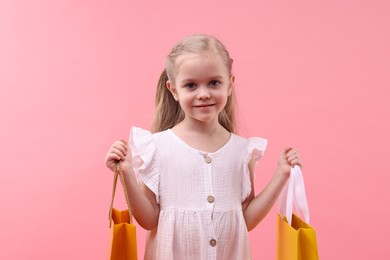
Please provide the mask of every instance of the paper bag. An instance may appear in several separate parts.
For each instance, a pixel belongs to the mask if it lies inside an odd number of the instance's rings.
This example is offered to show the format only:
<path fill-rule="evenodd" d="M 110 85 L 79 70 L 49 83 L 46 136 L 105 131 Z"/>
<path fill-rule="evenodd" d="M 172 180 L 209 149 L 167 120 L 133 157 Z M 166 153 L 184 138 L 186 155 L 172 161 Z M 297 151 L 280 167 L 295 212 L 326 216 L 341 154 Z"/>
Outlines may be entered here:
<path fill-rule="evenodd" d="M 288 183 L 286 187 L 279 198 L 279 213 L 277 216 L 277 231 L 276 260 L 319 260 L 317 244 L 316 233 L 314 228 L 309 225 L 309 213 L 304 184 L 303 177 L 299 166 L 295 166 L 291 171 Z M 293 206 L 295 207 L 295 211 L 300 215 L 300 217 L 293 213 Z"/>
<path fill-rule="evenodd" d="M 136 226 L 133 224 L 132 218 L 130 204 L 124 181 L 122 172 L 120 162 L 115 166 L 112 197 L 109 214 L 110 227 L 109 234 L 109 240 L 108 259 L 113 260 L 137 260 Z M 116 186 L 117 180 L 118 175 L 120 175 L 122 185 L 126 198 L 128 209 L 121 211 L 113 208 L 113 203 L 115 195 Z"/>

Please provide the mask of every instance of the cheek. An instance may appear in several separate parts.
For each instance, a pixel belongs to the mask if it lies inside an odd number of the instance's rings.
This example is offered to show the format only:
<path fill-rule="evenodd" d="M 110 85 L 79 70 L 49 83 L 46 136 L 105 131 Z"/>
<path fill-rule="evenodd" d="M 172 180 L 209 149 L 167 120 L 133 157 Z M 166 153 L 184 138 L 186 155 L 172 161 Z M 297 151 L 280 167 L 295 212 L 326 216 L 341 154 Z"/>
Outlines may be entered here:
<path fill-rule="evenodd" d="M 179 101 L 180 106 L 183 108 L 184 108 L 191 105 L 192 101 L 192 100 L 189 96 L 185 95 L 181 95 L 183 96 L 180 96 Z"/>
<path fill-rule="evenodd" d="M 214 98 L 215 98 L 221 101 L 225 101 L 226 102 L 228 98 L 229 94 L 228 90 L 224 90 L 226 91 L 219 91 L 214 93 Z"/>
<path fill-rule="evenodd" d="M 230 84 L 227 90 L 227 95 L 230 96 L 231 96 L 231 95 L 233 91 L 233 84 Z"/>

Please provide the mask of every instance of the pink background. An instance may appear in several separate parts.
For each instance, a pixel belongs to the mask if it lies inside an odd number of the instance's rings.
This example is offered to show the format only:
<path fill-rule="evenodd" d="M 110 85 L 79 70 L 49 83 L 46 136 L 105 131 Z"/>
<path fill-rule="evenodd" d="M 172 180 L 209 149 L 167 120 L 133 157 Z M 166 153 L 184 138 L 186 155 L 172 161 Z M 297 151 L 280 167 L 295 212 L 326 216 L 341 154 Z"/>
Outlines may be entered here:
<path fill-rule="evenodd" d="M 113 175 L 104 167 L 104 155 L 114 139 L 127 136 L 131 125 L 149 128 L 153 109 L 155 86 L 166 55 L 175 41 L 191 33 L 208 33 L 219 37 L 229 49 L 234 60 L 239 105 L 241 134 L 245 136 L 258 135 L 269 139 L 269 147 L 257 171 L 256 192 L 271 178 L 280 150 L 287 145 L 298 147 L 305 162 L 304 172 L 312 222 L 316 229 L 321 259 L 390 259 L 388 244 L 389 227 L 388 220 L 389 176 L 390 88 L 390 4 L 386 1 L 256 1 L 140 1 L 102 1 L 1 0 L 0 5 L 0 115 L 1 205 L 0 259 L 104 259 L 106 255 L 108 231 L 107 216 Z M 250 234 L 254 259 L 275 259 L 275 226 L 276 206 L 264 221 Z M 143 255 L 145 232 L 138 226 L 139 256 Z M 124 200 L 117 198 L 116 207 L 124 206 Z"/>

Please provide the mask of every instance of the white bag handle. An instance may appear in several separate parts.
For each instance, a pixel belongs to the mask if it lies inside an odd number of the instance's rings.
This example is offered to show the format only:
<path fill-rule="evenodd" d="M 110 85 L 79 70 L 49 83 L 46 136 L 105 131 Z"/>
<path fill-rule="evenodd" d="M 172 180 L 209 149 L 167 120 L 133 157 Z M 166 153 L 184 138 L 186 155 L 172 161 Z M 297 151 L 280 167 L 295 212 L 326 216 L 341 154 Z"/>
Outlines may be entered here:
<path fill-rule="evenodd" d="M 300 168 L 297 164 L 293 167 L 291 167 L 289 180 L 288 181 L 279 197 L 278 206 L 279 204 L 279 213 L 282 218 L 286 217 L 288 223 L 291 225 L 292 219 L 293 205 L 298 216 L 302 219 L 308 224 L 310 219 L 308 206 L 305 189 L 304 181 L 302 173 Z"/>

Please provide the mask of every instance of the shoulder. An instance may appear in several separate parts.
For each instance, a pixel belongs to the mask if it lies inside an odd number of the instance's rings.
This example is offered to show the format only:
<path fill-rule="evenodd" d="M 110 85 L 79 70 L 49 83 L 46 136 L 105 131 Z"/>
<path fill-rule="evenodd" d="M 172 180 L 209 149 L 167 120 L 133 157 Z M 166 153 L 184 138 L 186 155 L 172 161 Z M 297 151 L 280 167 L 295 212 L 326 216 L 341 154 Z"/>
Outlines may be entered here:
<path fill-rule="evenodd" d="M 255 136 L 256 137 L 251 137 L 247 138 L 240 136 L 236 134 L 232 134 L 232 141 L 235 145 L 235 149 L 244 152 L 247 156 L 251 157 L 253 156 L 257 161 L 263 155 L 266 149 L 268 142 L 268 140 L 264 138 Z"/>
<path fill-rule="evenodd" d="M 169 132 L 170 130 L 168 129 L 163 131 L 152 133 L 153 138 L 156 139 L 164 139 L 168 137 L 169 136 Z"/>
<path fill-rule="evenodd" d="M 151 140 L 151 141 L 165 139 L 167 138 L 169 134 L 169 130 L 162 131 L 154 133 L 150 132 L 150 131 L 139 127 L 133 126 L 130 130 L 130 137 L 135 138 L 145 138 Z"/>
<path fill-rule="evenodd" d="M 240 144 L 246 146 L 251 146 L 249 145 L 256 146 L 260 146 L 265 148 L 267 145 L 268 141 L 266 138 L 258 137 L 259 136 L 249 137 L 247 138 L 233 133 L 232 132 L 231 137 L 235 143 Z"/>
<path fill-rule="evenodd" d="M 163 130 L 165 131 L 156 132 L 152 134 L 152 139 L 154 143 L 155 143 L 157 147 L 162 146 L 166 146 L 170 144 L 171 142 L 171 137 L 170 130 Z"/>

